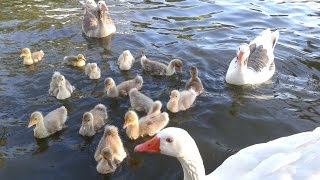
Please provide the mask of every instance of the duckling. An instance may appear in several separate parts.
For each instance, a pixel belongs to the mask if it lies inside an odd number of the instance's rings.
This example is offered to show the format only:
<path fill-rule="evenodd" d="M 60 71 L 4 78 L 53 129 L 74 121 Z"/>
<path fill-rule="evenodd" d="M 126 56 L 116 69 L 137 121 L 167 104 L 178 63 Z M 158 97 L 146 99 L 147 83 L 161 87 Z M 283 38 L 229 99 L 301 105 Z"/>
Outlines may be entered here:
<path fill-rule="evenodd" d="M 106 122 L 106 121 L 108 118 L 106 106 L 102 104 L 97 104 L 91 111 L 87 112 L 86 111 L 83 115 L 82 125 L 78 133 L 84 136 L 91 136 L 95 135 L 96 132 L 103 127 Z"/>
<path fill-rule="evenodd" d="M 125 50 L 119 57 L 118 59 L 118 63 L 120 70 L 130 70 L 132 66 L 132 65 L 135 60 L 130 51 L 129 50 Z"/>
<path fill-rule="evenodd" d="M 65 56 L 64 59 L 64 63 L 68 65 L 77 67 L 81 67 L 85 66 L 86 62 L 85 62 L 86 60 L 83 54 L 79 54 L 76 56 Z"/>
<path fill-rule="evenodd" d="M 23 64 L 26 65 L 31 65 L 36 63 L 42 60 L 44 56 L 44 52 L 42 50 L 35 52 L 31 53 L 30 49 L 28 48 L 23 48 L 20 57 L 24 57 L 24 59 Z"/>
<path fill-rule="evenodd" d="M 168 66 L 162 63 L 147 59 L 145 55 L 144 54 L 141 58 L 141 65 L 144 71 L 145 71 L 151 74 L 152 75 L 165 75 L 169 76 L 173 75 L 176 71 L 178 72 L 182 72 L 182 70 L 183 64 L 181 60 L 177 59 L 175 59 L 171 60 Z"/>
<path fill-rule="evenodd" d="M 142 87 L 143 83 L 143 78 L 139 75 L 138 74 L 135 78 L 127 81 L 122 82 L 122 83 L 117 86 L 116 85 L 114 81 L 111 77 L 106 78 L 104 82 L 105 86 L 105 92 L 107 92 L 107 96 L 110 97 L 127 96 L 131 88 L 137 88 L 139 91 Z"/>
<path fill-rule="evenodd" d="M 137 88 L 133 88 L 129 91 L 129 95 L 131 106 L 132 107 L 137 111 L 142 111 L 147 113 L 150 109 L 152 107 L 153 101 L 153 100 L 137 90 Z"/>
<path fill-rule="evenodd" d="M 98 162 L 101 160 L 103 153 L 103 149 L 106 148 L 110 149 L 113 156 L 114 162 L 116 162 L 116 164 L 119 164 L 126 158 L 127 154 L 125 150 L 124 149 L 122 141 L 118 133 L 118 128 L 112 125 L 106 125 L 105 128 L 104 133 L 101 139 L 100 140 L 95 152 L 94 157 L 97 162 Z M 111 158 L 106 158 L 109 159 Z"/>
<path fill-rule="evenodd" d="M 124 120 L 125 118 L 125 124 L 124 122 L 123 129 L 127 128 L 126 129 L 126 133 L 129 138 L 133 140 L 134 140 L 140 137 L 148 136 L 152 136 L 159 132 L 161 130 L 167 125 L 169 121 L 169 117 L 168 113 L 164 112 L 159 114 L 158 113 L 152 113 L 145 116 L 139 119 L 137 114 L 133 111 L 128 111 L 125 115 Z M 161 107 L 162 106 L 160 101 L 156 101 L 156 103 L 155 103 L 157 107 L 160 107 L 160 109 L 154 109 L 155 112 L 156 112 L 160 111 Z"/>
<path fill-rule="evenodd" d="M 185 90 L 181 92 L 180 92 L 177 90 L 175 90 L 171 91 L 170 99 L 168 103 L 167 104 L 167 109 L 171 112 L 175 113 L 181 111 L 183 111 L 191 107 L 191 106 L 194 102 L 196 98 L 197 94 L 193 88 L 188 89 L 190 90 Z"/>
<path fill-rule="evenodd" d="M 62 75 L 58 72 L 55 72 L 52 77 L 50 84 L 49 94 L 53 96 L 56 96 L 57 99 L 62 100 L 70 97 L 72 93 L 75 89 L 75 87 L 71 85 L 69 81 Z"/>
<path fill-rule="evenodd" d="M 88 63 L 85 68 L 85 74 L 89 76 L 89 79 L 99 79 L 101 76 L 101 71 L 99 67 L 98 67 L 96 63 Z"/>
<path fill-rule="evenodd" d="M 45 138 L 61 130 L 65 127 L 65 123 L 67 120 L 67 109 L 63 106 L 60 107 L 49 113 L 44 117 L 43 118 L 43 114 L 39 111 L 36 111 L 32 113 L 30 117 L 30 121 L 28 127 L 29 128 L 35 125 L 34 132 L 34 136 L 37 138 Z"/>
<path fill-rule="evenodd" d="M 97 161 L 98 163 L 96 167 L 97 171 L 101 174 L 106 174 L 114 172 L 121 162 L 118 161 L 114 159 L 114 157 L 112 149 L 108 147 L 105 147 L 101 152 L 101 154 L 98 161 Z"/>
<path fill-rule="evenodd" d="M 187 90 L 191 88 L 191 87 L 196 91 L 197 95 L 200 95 L 204 89 L 201 81 L 199 77 L 198 76 L 198 69 L 196 67 L 192 66 L 189 68 L 189 72 L 191 76 L 191 77 L 187 83 L 185 88 L 187 89 Z"/>

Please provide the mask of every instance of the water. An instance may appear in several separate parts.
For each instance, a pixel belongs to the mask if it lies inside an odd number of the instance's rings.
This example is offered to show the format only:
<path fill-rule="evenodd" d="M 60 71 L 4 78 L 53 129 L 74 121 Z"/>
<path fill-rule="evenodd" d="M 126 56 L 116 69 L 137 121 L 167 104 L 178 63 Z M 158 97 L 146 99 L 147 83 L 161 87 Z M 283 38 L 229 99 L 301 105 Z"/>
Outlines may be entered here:
<path fill-rule="evenodd" d="M 261 1 L 212 1 L 208 0 L 126 1 L 108 1 L 110 12 L 116 24 L 118 34 L 101 40 L 86 39 L 81 32 L 81 17 L 83 13 L 80 4 L 75 0 L 61 1 L 35 0 L 26 2 L 21 0 L 1 0 L 0 25 L 0 120 L 0 179 L 141 179 L 183 179 L 182 169 L 176 159 L 162 155 L 138 154 L 133 152 L 134 145 L 147 140 L 129 141 L 121 129 L 121 137 L 130 156 L 114 174 L 103 176 L 96 172 L 93 155 L 102 132 L 91 138 L 83 138 L 78 133 L 83 113 L 99 103 L 106 104 L 112 123 L 122 128 L 124 114 L 129 107 L 128 98 L 111 99 L 103 96 L 103 79 L 96 81 L 89 80 L 80 69 L 63 66 L 62 60 L 65 55 L 84 53 L 89 62 L 97 62 L 101 69 L 103 78 L 110 76 L 117 82 L 132 78 L 141 73 L 145 82 L 142 92 L 165 103 L 169 100 L 169 92 L 174 89 L 182 89 L 189 77 L 187 69 L 192 65 L 197 66 L 206 91 L 197 99 L 194 107 L 184 113 L 170 114 L 170 125 L 185 129 L 194 137 L 204 161 L 207 173 L 211 172 L 229 156 L 247 146 L 300 132 L 314 129 L 320 122 L 320 86 L 319 81 L 320 71 L 320 22 L 319 17 L 320 3 L 315 2 L 287 0 Z M 251 87 L 235 87 L 225 83 L 224 76 L 239 44 L 251 40 L 267 27 L 280 30 L 280 38 L 275 50 L 276 72 L 272 79 L 263 85 Z M 183 74 L 170 77 L 154 77 L 142 72 L 139 63 L 135 63 L 132 70 L 128 72 L 120 72 L 116 64 L 117 57 L 124 49 L 129 49 L 138 58 L 144 51 L 150 58 L 165 62 L 173 58 L 181 58 L 185 64 Z M 32 129 L 26 128 L 31 113 L 36 110 L 46 113 L 62 105 L 66 106 L 69 111 L 68 128 L 46 139 L 35 140 Z M 55 69 L 59 71 L 77 88 L 71 99 L 60 101 L 48 96 L 49 82 Z M 18 58 L 23 47 L 28 47 L 32 50 L 45 50 L 45 60 L 37 65 L 27 67 L 22 64 L 22 58 Z"/>

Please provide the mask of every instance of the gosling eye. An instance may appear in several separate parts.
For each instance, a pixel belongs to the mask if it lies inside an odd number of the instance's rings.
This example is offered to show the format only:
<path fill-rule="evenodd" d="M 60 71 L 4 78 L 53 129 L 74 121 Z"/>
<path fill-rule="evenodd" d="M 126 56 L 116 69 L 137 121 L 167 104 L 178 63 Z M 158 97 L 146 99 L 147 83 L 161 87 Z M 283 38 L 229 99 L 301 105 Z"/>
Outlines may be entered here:
<path fill-rule="evenodd" d="M 166 138 L 166 142 L 171 143 L 173 142 L 173 139 L 171 138 Z"/>

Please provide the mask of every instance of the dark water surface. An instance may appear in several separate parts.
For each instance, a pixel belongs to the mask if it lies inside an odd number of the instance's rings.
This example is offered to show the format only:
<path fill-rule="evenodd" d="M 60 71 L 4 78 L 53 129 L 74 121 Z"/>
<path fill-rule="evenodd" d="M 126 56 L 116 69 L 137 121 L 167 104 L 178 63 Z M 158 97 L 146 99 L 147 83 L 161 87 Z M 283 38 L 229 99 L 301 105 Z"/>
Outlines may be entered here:
<path fill-rule="evenodd" d="M 133 146 L 145 140 L 129 141 L 122 129 L 120 133 L 130 156 L 115 173 L 106 176 L 100 175 L 96 172 L 93 155 L 102 132 L 91 138 L 83 138 L 78 133 L 83 113 L 91 109 L 98 103 L 106 104 L 111 122 L 121 129 L 123 122 L 123 117 L 129 106 L 128 98 L 110 99 L 102 95 L 104 78 L 110 76 L 117 82 L 132 78 L 137 74 L 141 74 L 145 82 L 142 92 L 165 103 L 169 100 L 169 92 L 174 89 L 182 89 L 189 77 L 188 67 L 192 65 L 197 66 L 206 91 L 196 101 L 196 105 L 184 113 L 170 114 L 170 126 L 176 126 L 187 130 L 196 141 L 204 161 L 207 173 L 211 172 L 217 167 L 230 155 L 247 146 L 304 131 L 311 130 L 320 125 L 320 80 L 320 12 L 320 3 L 306 1 L 302 2 L 292 0 L 256 1 L 169 0 L 149 1 L 108 1 L 109 9 L 117 27 L 117 34 L 112 37 L 100 40 L 88 39 L 82 35 L 81 28 L 83 10 L 77 0 L 14 0 L 1 0 L 0 25 L 0 179 L 107 179 L 154 180 L 159 179 L 174 180 L 183 178 L 182 168 L 176 159 L 162 155 L 138 154 L 133 152 Z M 253 87 L 237 87 L 226 84 L 224 78 L 229 64 L 234 56 L 239 44 L 251 40 L 267 27 L 280 30 L 280 38 L 275 50 L 276 72 L 272 79 L 265 84 Z M 183 74 L 170 77 L 154 77 L 142 72 L 139 63 L 135 63 L 132 70 L 128 72 L 120 72 L 116 63 L 119 53 L 128 48 L 138 59 L 143 51 L 151 58 L 166 62 L 173 58 L 181 58 L 185 64 Z M 66 106 L 69 112 L 68 128 L 46 139 L 36 140 L 33 136 L 33 129 L 27 129 L 29 117 L 33 111 L 41 110 L 44 114 L 62 105 Z M 97 62 L 102 71 L 102 78 L 97 81 L 89 80 L 82 70 L 64 66 L 62 62 L 64 55 L 84 53 L 89 62 Z M 57 69 L 77 88 L 71 99 L 60 101 L 48 96 L 49 83 L 52 75 Z M 24 66 L 19 55 L 23 47 L 29 47 L 33 50 L 45 50 L 45 60 L 33 66 Z"/>

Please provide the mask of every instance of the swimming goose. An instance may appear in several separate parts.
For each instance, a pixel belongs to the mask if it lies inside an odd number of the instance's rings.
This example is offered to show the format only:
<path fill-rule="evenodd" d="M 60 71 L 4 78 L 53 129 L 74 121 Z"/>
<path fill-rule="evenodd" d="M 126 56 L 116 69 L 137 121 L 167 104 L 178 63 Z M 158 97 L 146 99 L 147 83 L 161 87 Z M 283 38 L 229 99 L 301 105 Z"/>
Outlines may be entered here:
<path fill-rule="evenodd" d="M 35 52 L 31 53 L 30 49 L 28 48 L 23 48 L 20 57 L 24 57 L 24 59 L 23 64 L 26 65 L 31 65 L 36 63 L 42 60 L 44 56 L 44 52 L 42 50 Z"/>
<path fill-rule="evenodd" d="M 116 32 L 116 28 L 109 14 L 107 14 L 108 8 L 105 2 L 106 1 L 99 1 L 98 4 L 98 8 L 86 8 L 83 20 L 82 29 L 86 36 L 91 37 L 100 38 L 105 37 L 111 34 Z M 92 7 L 94 6 L 90 6 L 88 7 Z"/>
<path fill-rule="evenodd" d="M 124 149 L 122 141 L 118 133 L 118 128 L 112 125 L 106 125 L 105 128 L 104 133 L 101 139 L 100 140 L 95 152 L 94 157 L 98 164 L 97 166 L 97 170 L 98 172 L 103 174 L 113 172 L 120 163 L 126 158 L 127 154 L 125 150 Z M 110 160 L 114 160 L 111 163 Z"/>
<path fill-rule="evenodd" d="M 262 30 L 261 34 L 248 44 L 241 44 L 237 52 L 237 56 L 232 60 L 229 66 L 226 76 L 226 82 L 230 84 L 238 85 L 253 84 L 259 84 L 264 82 L 270 79 L 273 75 L 275 71 L 274 54 L 273 52 L 276 44 L 279 38 L 279 31 L 277 30 L 271 33 L 270 29 L 267 29 L 263 31 Z"/>
<path fill-rule="evenodd" d="M 152 113 L 145 116 L 139 119 L 137 114 L 133 111 L 128 111 L 125 115 L 125 122 L 123 126 L 124 130 L 126 127 L 126 133 L 129 138 L 133 140 L 134 140 L 140 137 L 148 136 L 152 136 L 159 132 L 162 129 L 167 125 L 169 121 L 169 117 L 168 113 L 164 112 L 159 114 L 160 113 Z M 161 103 L 162 102 L 156 100 L 157 104 Z M 161 105 L 159 110 L 160 112 L 161 107 Z"/>
<path fill-rule="evenodd" d="M 186 89 L 188 89 L 192 88 L 196 91 L 197 95 L 200 95 L 204 89 L 201 81 L 199 77 L 198 76 L 198 69 L 196 67 L 192 66 L 189 68 L 189 72 L 191 76 L 191 77 L 187 83 L 186 85 Z"/>
<path fill-rule="evenodd" d="M 101 76 L 101 71 L 99 67 L 98 67 L 96 63 L 88 63 L 85 68 L 85 74 L 89 76 L 89 79 L 99 79 Z"/>
<path fill-rule="evenodd" d="M 76 56 L 65 56 L 64 59 L 64 63 L 68 65 L 77 67 L 81 67 L 85 66 L 86 62 L 86 60 L 83 54 L 79 54 Z"/>
<path fill-rule="evenodd" d="M 49 95 L 54 96 L 58 99 L 61 100 L 69 98 L 75 89 L 75 87 L 71 85 L 69 81 L 62 75 L 58 72 L 54 72 L 54 73 L 51 80 L 50 85 L 49 91 Z"/>
<path fill-rule="evenodd" d="M 197 94 L 193 88 L 190 88 L 190 89 L 179 92 L 180 91 L 176 90 L 171 91 L 170 98 L 170 99 L 167 104 L 167 109 L 171 112 L 175 113 L 180 111 L 184 111 L 190 108 L 191 106 L 194 102 L 198 94 Z"/>
<path fill-rule="evenodd" d="M 130 103 L 132 108 L 133 108 L 137 111 L 142 111 L 146 113 L 149 111 L 152 106 L 153 102 L 153 100 L 147 96 L 137 90 L 137 88 L 132 88 L 129 92 Z"/>
<path fill-rule="evenodd" d="M 34 136 L 37 138 L 45 138 L 61 130 L 65 127 L 65 123 L 67 119 L 67 109 L 63 106 L 60 107 L 48 113 L 44 118 L 41 112 L 37 111 L 36 111 L 31 114 L 29 123 L 28 128 L 29 128 L 35 125 L 34 132 Z"/>
<path fill-rule="evenodd" d="M 120 70 L 130 70 L 135 59 L 134 58 L 129 50 L 125 50 L 119 57 L 118 59 L 118 63 Z"/>
<path fill-rule="evenodd" d="M 320 153 L 319 149 L 320 143 L 320 128 L 316 128 L 314 131 L 301 133 L 281 138 L 265 143 L 258 144 L 247 147 L 241 150 L 227 159 L 214 171 L 205 176 L 205 170 L 202 159 L 194 139 L 185 130 L 174 127 L 170 127 L 164 129 L 158 133 L 155 137 L 148 141 L 135 147 L 134 151 L 139 152 L 161 153 L 170 156 L 176 157 L 179 161 L 182 167 L 184 175 L 184 180 L 228 180 L 232 179 L 243 180 L 255 180 L 259 179 L 268 180 L 281 180 L 285 179 L 296 180 L 313 180 L 320 179 Z"/>
<path fill-rule="evenodd" d="M 169 65 L 166 65 L 162 63 L 155 61 L 147 59 L 147 58 L 144 54 L 141 58 L 141 65 L 144 71 L 145 71 L 151 74 L 152 75 L 165 75 L 169 76 L 173 75 L 176 71 L 178 72 L 182 72 L 183 65 L 182 61 L 178 59 L 174 59 L 170 61 Z"/>
<path fill-rule="evenodd" d="M 143 80 L 141 76 L 139 75 L 138 74 L 135 78 L 127 81 L 125 81 L 120 84 L 116 86 L 115 82 L 114 81 L 111 77 L 106 78 L 104 82 L 105 86 L 105 92 L 107 92 L 107 96 L 110 97 L 127 96 L 131 88 L 136 88 L 139 90 L 141 89 L 143 84 Z"/>
<path fill-rule="evenodd" d="M 106 106 L 102 104 L 97 104 L 91 111 L 83 113 L 83 118 L 81 127 L 78 133 L 84 136 L 92 136 L 96 134 L 96 132 L 104 126 L 108 118 Z"/>

